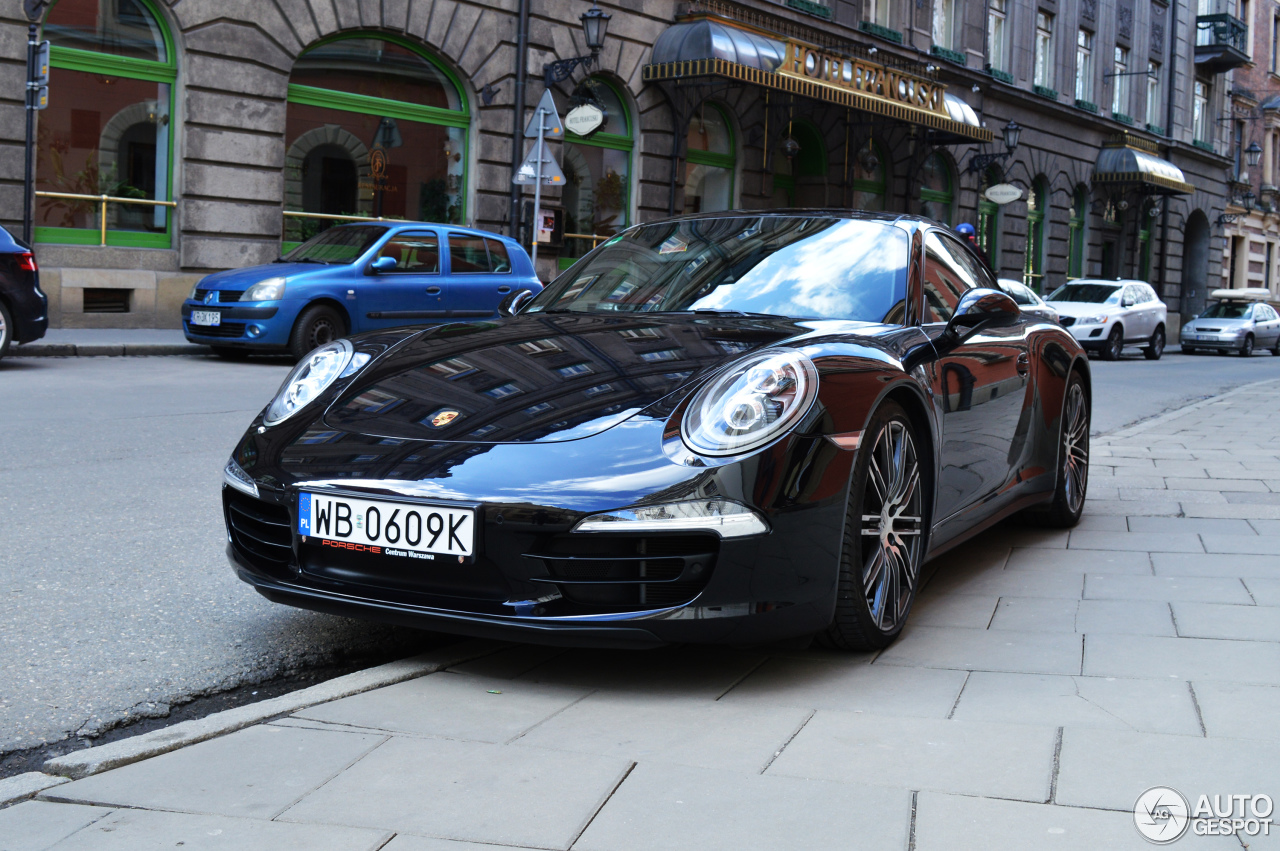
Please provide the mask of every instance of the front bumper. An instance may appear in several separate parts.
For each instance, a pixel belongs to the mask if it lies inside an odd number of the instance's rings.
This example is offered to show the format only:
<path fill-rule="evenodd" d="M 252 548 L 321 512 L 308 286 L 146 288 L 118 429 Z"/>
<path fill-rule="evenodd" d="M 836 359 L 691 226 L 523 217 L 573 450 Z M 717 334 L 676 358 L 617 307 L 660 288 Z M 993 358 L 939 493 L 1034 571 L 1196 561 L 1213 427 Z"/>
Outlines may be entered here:
<path fill-rule="evenodd" d="M 1207 349 L 1233 351 L 1240 349 L 1244 343 L 1244 337 L 1221 337 L 1215 334 L 1212 339 L 1206 339 L 1207 335 L 1195 335 L 1201 339 L 1188 339 L 1188 335 L 1182 334 L 1180 344 L 1183 349 Z"/>
<path fill-rule="evenodd" d="M 262 347 L 278 348 L 287 346 L 291 325 L 290 318 L 281 314 L 282 308 L 280 303 L 252 303 L 231 306 L 218 304 L 207 305 L 188 299 L 183 305 L 181 311 L 184 335 L 188 341 L 198 344 L 223 347 L 257 348 Z M 194 325 L 191 321 L 192 311 L 216 311 L 221 314 L 219 326 Z"/>

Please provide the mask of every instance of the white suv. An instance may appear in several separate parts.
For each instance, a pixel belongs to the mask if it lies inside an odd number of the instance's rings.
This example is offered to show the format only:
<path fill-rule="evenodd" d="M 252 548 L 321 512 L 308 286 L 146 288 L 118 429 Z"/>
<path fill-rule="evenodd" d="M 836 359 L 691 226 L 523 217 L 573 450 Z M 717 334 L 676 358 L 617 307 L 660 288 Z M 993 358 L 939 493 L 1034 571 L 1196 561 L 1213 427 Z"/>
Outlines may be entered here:
<path fill-rule="evenodd" d="M 1141 281 L 1123 280 L 1078 279 L 1060 287 L 1045 300 L 1060 314 L 1060 321 L 1086 350 L 1097 351 L 1104 360 L 1117 360 L 1125 346 L 1141 346 L 1146 359 L 1158 360 L 1163 353 L 1166 342 L 1167 309 L 1150 285 Z"/>

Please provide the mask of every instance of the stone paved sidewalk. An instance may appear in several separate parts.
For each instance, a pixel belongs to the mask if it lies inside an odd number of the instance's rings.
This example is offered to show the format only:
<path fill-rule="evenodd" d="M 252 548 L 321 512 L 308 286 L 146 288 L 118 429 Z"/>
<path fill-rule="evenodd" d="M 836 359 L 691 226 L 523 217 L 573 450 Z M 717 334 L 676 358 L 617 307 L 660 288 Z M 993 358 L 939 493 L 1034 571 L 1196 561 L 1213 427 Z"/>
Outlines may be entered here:
<path fill-rule="evenodd" d="M 906 633 L 881 655 L 680 647 L 643 653 L 508 646 L 440 672 L 318 705 L 189 747 L 49 789 L 0 812 L 0 849 L 338 849 L 466 851 L 500 847 L 621 851 L 652 849 L 1146 849 L 1131 816 L 1136 796 L 1153 785 L 1169 785 L 1189 797 L 1280 792 L 1280 418 L 1275 410 L 1280 381 L 1235 391 L 1096 441 L 1084 522 L 1068 533 L 1004 526 L 935 561 Z M 1266 838 L 1184 836 L 1176 848 L 1280 848 L 1280 833 Z"/>

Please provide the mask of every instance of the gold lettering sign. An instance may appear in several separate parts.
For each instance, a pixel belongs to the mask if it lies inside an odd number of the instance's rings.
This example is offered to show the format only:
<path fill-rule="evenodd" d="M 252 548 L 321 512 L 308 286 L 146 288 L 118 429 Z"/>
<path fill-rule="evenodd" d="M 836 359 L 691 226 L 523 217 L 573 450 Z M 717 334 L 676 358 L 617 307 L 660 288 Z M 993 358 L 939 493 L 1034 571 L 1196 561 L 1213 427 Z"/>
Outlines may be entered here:
<path fill-rule="evenodd" d="M 938 114 L 949 118 L 944 99 L 945 86 L 918 76 L 860 59 L 842 57 L 799 42 L 787 40 L 785 60 L 777 73 L 800 78 L 829 87 L 854 91 L 867 96 L 896 103 L 910 108 Z"/>

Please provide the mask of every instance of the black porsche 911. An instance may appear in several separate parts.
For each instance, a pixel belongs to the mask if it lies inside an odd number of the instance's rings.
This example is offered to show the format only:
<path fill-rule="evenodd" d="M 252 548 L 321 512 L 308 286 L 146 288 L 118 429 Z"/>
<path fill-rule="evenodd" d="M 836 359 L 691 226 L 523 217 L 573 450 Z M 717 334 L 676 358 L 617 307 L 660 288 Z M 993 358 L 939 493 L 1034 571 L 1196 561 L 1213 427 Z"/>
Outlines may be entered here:
<path fill-rule="evenodd" d="M 900 632 L 913 604 L 923 562 L 1014 513 L 1046 526 L 1072 526 L 1081 516 L 1087 481 L 1091 373 L 1080 345 L 1058 325 L 1021 313 L 970 248 L 928 220 L 905 216 L 800 211 L 689 216 L 630 228 L 599 247 L 534 297 L 515 293 L 498 321 L 372 332 L 319 347 L 300 362 L 234 451 L 225 471 L 223 500 L 230 559 L 239 576 L 272 601 L 459 633 L 556 643 L 627 646 L 689 641 L 744 644 L 810 635 L 832 647 L 860 649 L 886 646 Z"/>

